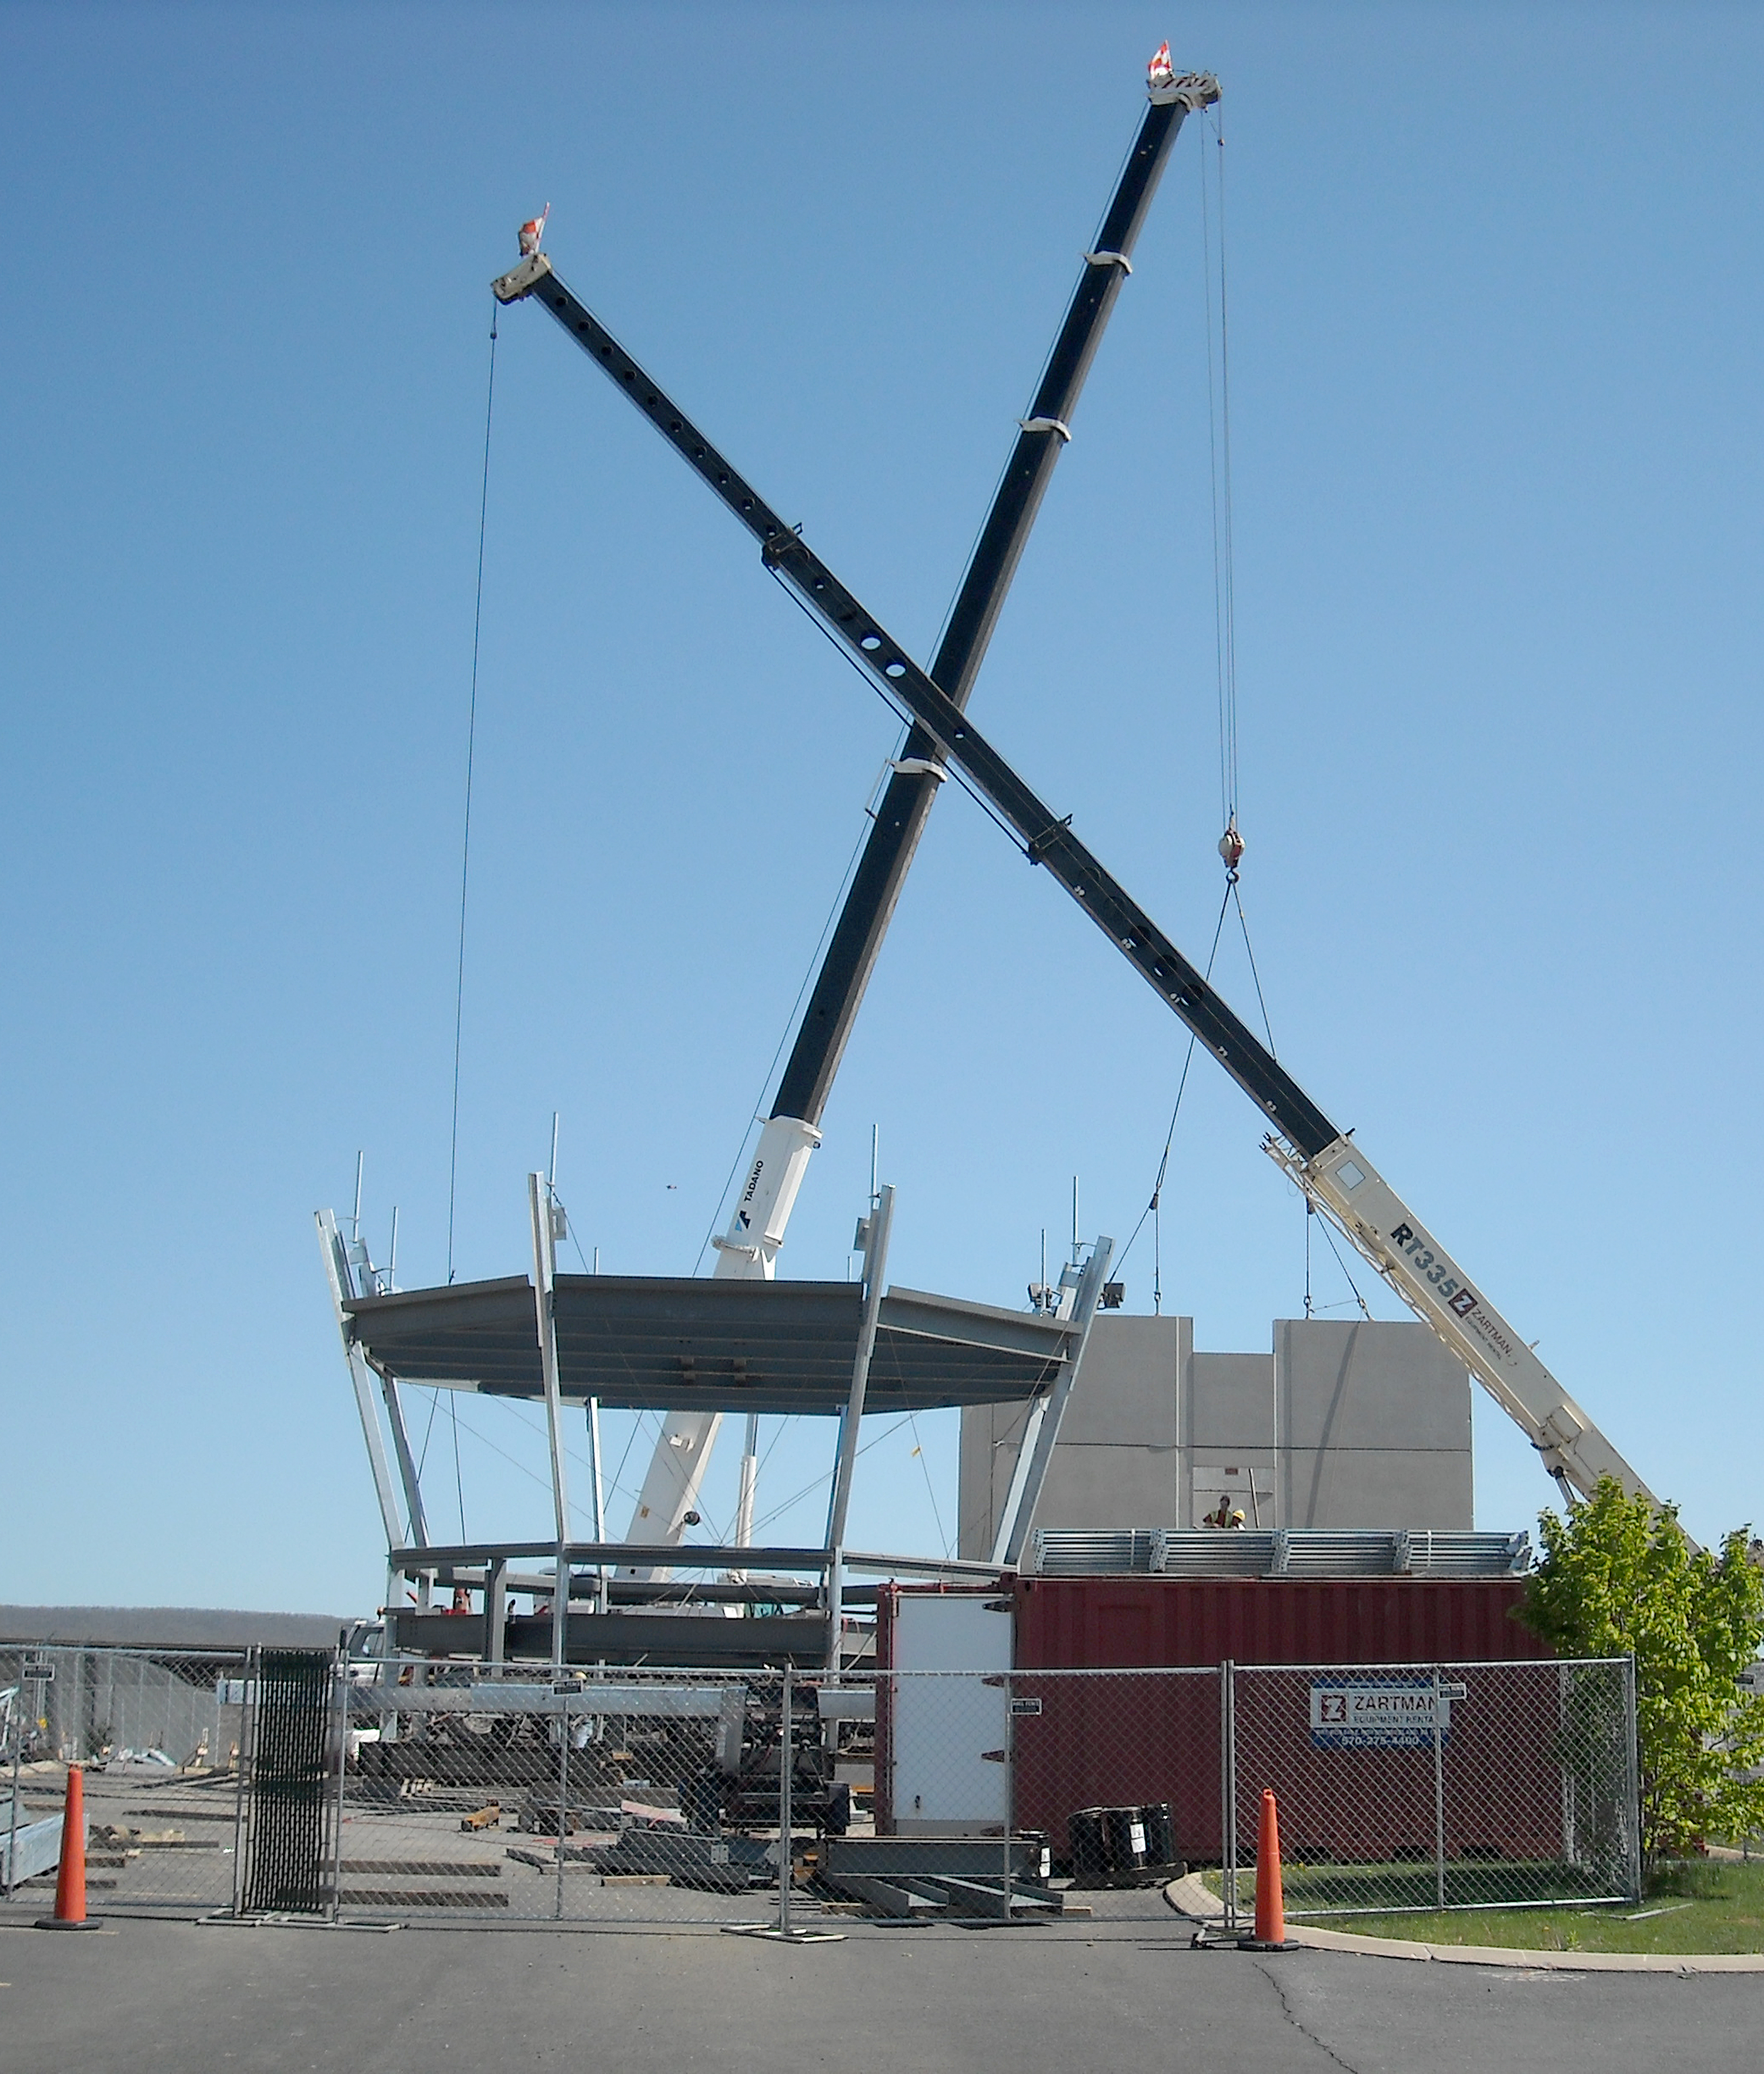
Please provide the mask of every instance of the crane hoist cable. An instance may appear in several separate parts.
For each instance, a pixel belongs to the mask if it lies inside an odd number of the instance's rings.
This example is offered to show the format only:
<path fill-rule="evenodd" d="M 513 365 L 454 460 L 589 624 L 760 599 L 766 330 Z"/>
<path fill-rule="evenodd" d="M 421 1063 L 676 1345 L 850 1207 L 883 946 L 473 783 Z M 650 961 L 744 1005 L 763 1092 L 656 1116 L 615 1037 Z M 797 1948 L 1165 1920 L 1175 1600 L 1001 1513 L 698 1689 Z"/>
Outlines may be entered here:
<path fill-rule="evenodd" d="M 1226 886 L 1205 970 L 1210 980 L 1227 911 L 1234 906 L 1271 1056 L 1274 1051 L 1270 1018 L 1241 899 L 1239 870 L 1246 846 L 1239 829 L 1239 732 L 1235 634 L 1234 527 L 1230 419 L 1227 247 L 1225 233 L 1224 137 L 1217 104 L 1201 113 L 1212 147 L 1199 154 L 1207 385 L 1210 509 L 1219 745 L 1221 835 L 1217 849 L 1225 868 Z M 1151 1198 L 1115 1266 L 1117 1273 L 1148 1217 L 1154 1226 L 1154 1313 L 1162 1312 L 1161 1201 L 1175 1128 L 1194 1054 L 1195 1038 L 1191 1035 Z"/>
<path fill-rule="evenodd" d="M 1321 1226 L 1331 1250 L 1348 1283 L 1360 1311 L 1367 1322 L 1372 1322 L 1373 1316 L 1364 1296 L 1349 1270 L 1338 1247 L 1328 1220 L 1325 1217 Z"/>
<path fill-rule="evenodd" d="M 1162 1155 L 1149 1200 L 1113 1266 L 1117 1276 L 1148 1218 L 1154 1220 L 1155 1269 L 1154 1278 L 1154 1312 L 1161 1307 L 1161 1193 L 1167 1171 L 1174 1133 L 1194 1055 L 1196 1039 L 1191 1031 Z M 1229 896 L 1229 889 L 1222 901 L 1204 976 L 1209 981 L 1222 930 Z"/>
<path fill-rule="evenodd" d="M 1221 109 L 1217 105 L 1202 114 L 1215 150 L 1199 154 L 1208 360 L 1208 424 L 1222 832 L 1217 848 L 1226 868 L 1227 899 L 1235 905 L 1270 1056 L 1277 1056 L 1266 999 L 1241 900 L 1240 867 L 1246 846 L 1239 827 L 1239 736 L 1235 616 L 1234 529 L 1230 414 L 1225 143 Z M 1312 1316 L 1310 1229 L 1316 1204 L 1306 1196 L 1305 1316 Z M 1325 1237 L 1363 1316 L 1372 1317 L 1362 1293 L 1348 1270 L 1325 1221 Z M 1217 242 L 1217 322 L 1214 324 L 1212 249 Z M 1213 161 L 1214 173 L 1209 193 L 1208 160 Z"/>
<path fill-rule="evenodd" d="M 493 300 L 489 343 L 487 388 L 475 588 L 462 825 L 461 874 L 456 978 L 456 1007 L 450 1127 L 447 1229 L 447 1283 L 454 1282 L 458 1134 L 463 1024 L 463 997 L 469 890 L 470 828 L 487 518 L 488 488 L 491 454 L 498 305 Z M 466 1539 L 457 1406 L 449 1391 L 449 1407 L 461 1539 Z"/>
<path fill-rule="evenodd" d="M 456 992 L 456 1018 L 452 1096 L 447 1237 L 447 1282 L 451 1286 L 455 1276 L 455 1222 L 465 969 L 469 879 L 470 821 L 475 747 L 475 727 L 479 671 L 489 481 L 491 454 L 498 305 L 493 298 L 481 479 L 463 808 L 462 851 Z"/>
<path fill-rule="evenodd" d="M 1229 360 L 1228 275 L 1225 230 L 1224 137 L 1220 109 L 1203 111 L 1203 125 L 1215 148 L 1199 153 L 1208 390 L 1209 477 L 1216 641 L 1216 672 L 1220 738 L 1221 849 L 1229 871 L 1234 871 L 1243 849 L 1237 832 L 1238 750 L 1235 626 L 1234 541 Z M 1214 319 L 1214 247 L 1217 252 L 1217 316 Z M 1212 182 L 1208 182 L 1208 160 L 1216 161 Z"/>
<path fill-rule="evenodd" d="M 1214 148 L 1199 154 L 1207 366 L 1209 470 L 1219 738 L 1221 834 L 1217 848 L 1225 867 L 1229 899 L 1235 905 L 1271 1055 L 1274 1050 L 1266 1002 L 1241 901 L 1239 871 L 1246 846 L 1239 827 L 1240 791 L 1238 696 L 1236 649 L 1233 495 L 1231 431 L 1225 143 L 1221 110 L 1217 105 L 1203 112 L 1203 124 Z M 1215 248 L 1217 251 L 1217 322 L 1215 319 Z M 1214 163 L 1209 185 L 1208 162 Z"/>
<path fill-rule="evenodd" d="M 1312 1289 L 1312 1225 L 1317 1212 L 1314 1203 L 1308 1196 L 1305 1199 L 1304 1317 L 1310 1320 L 1316 1314 Z M 1362 1316 L 1367 1322 L 1373 1322 L 1373 1315 L 1360 1288 L 1348 1268 L 1335 1241 L 1328 1218 L 1322 1219 L 1322 1227 L 1326 1240 Z M 1325 1308 L 1342 1308 L 1345 1306 L 1339 1304 Z"/>

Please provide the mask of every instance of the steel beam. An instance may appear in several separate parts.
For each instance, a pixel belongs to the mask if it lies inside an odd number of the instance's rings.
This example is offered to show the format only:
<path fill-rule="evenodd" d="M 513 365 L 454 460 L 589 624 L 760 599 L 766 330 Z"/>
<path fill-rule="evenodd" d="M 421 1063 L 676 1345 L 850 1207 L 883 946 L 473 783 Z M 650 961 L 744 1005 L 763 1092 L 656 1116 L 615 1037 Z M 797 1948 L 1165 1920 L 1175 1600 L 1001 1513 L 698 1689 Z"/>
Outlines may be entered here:
<path fill-rule="evenodd" d="M 534 1254 L 535 1308 L 547 1417 L 556 1529 L 556 1583 L 552 1601 L 553 1664 L 561 1668 L 566 1655 L 569 1576 L 568 1547 L 569 1526 L 561 1399 L 553 1302 L 556 1278 L 552 1196 L 543 1174 L 529 1174 L 529 1194 Z"/>
<path fill-rule="evenodd" d="M 585 1413 L 589 1452 L 592 1499 L 591 1523 L 595 1540 L 605 1539 L 604 1492 L 598 1399 L 591 1396 L 586 1402 Z M 606 1612 L 609 1604 L 609 1579 L 604 1565 L 597 1568 L 598 1612 Z"/>
<path fill-rule="evenodd" d="M 894 1204 L 894 1188 L 882 1188 L 863 1227 L 864 1304 L 849 1399 L 841 1421 L 838 1451 L 828 1514 L 828 1670 L 837 1676 L 841 1669 L 841 1600 L 843 1546 L 870 1370 L 876 1340 Z"/>
<path fill-rule="evenodd" d="M 490 1663 L 499 1664 L 505 1659 L 509 1577 L 507 1561 L 500 1560 L 489 1566 L 484 1589 L 485 1629 L 485 1658 Z"/>
<path fill-rule="evenodd" d="M 670 1561 L 678 1568 L 718 1571 L 741 1565 L 760 1572 L 822 1573 L 828 1560 L 825 1548 L 758 1547 L 729 1544 L 648 1545 L 613 1541 L 569 1543 L 564 1551 L 569 1564 L 585 1568 L 630 1556 L 641 1563 Z M 557 1548 L 552 1542 L 404 1546 L 391 1551 L 390 1565 L 396 1576 L 414 1577 L 466 1571 L 483 1574 L 498 1560 L 512 1564 L 555 1559 Z M 846 1551 L 844 1568 L 870 1575 L 983 1580 L 998 1577 L 1000 1568 L 989 1561 Z M 527 1590 L 531 1584 L 510 1576 L 509 1589 Z M 767 1596 L 764 1585 L 753 1588 L 762 1599 Z"/>
<path fill-rule="evenodd" d="M 1113 1249 L 1112 1238 L 1098 1237 L 1078 1283 L 1071 1317 L 1079 1335 L 1069 1357 L 1044 1399 L 1039 1399 L 1024 1436 L 994 1547 L 994 1561 L 1014 1568 L 1019 1563 L 1096 1314 Z"/>
<path fill-rule="evenodd" d="M 356 1402 L 389 1549 L 396 1548 L 407 1536 L 399 1518 L 396 1495 L 374 1400 L 373 1379 L 366 1360 L 351 1339 L 345 1300 L 357 1295 L 345 1247 L 333 1213 L 327 1209 L 316 1213 L 315 1220 L 324 1270 Z M 419 1512 L 411 1513 L 409 1531 L 426 1539 Z"/>
<path fill-rule="evenodd" d="M 384 1404 L 404 1495 L 411 1534 L 419 1539 L 427 1539 L 427 1524 L 416 1460 L 410 1444 L 407 1423 L 403 1415 L 400 1386 L 392 1375 L 382 1374 L 379 1377 L 382 1399 Z"/>
<path fill-rule="evenodd" d="M 723 1569 L 739 1564 L 759 1570 L 822 1572 L 827 1561 L 824 1547 L 741 1547 L 730 1544 L 634 1544 L 621 1541 L 582 1541 L 565 1543 L 561 1551 L 569 1564 L 585 1567 L 618 1561 L 627 1556 L 640 1564 L 667 1562 L 686 1569 Z M 407 1546 L 393 1550 L 391 1561 L 399 1572 L 413 1577 L 450 1567 L 478 1567 L 505 1558 L 512 1562 L 541 1561 L 556 1557 L 560 1546 L 553 1541 Z"/>

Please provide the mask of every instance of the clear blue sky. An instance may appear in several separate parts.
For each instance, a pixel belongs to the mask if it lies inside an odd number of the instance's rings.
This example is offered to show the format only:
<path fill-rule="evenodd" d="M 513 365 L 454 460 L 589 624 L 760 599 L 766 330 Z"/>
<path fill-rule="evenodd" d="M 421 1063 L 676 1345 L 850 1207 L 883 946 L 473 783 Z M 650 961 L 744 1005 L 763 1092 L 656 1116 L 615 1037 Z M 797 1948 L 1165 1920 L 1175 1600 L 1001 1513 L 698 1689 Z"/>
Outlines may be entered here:
<path fill-rule="evenodd" d="M 0 1597 L 349 1610 L 375 1603 L 378 1534 L 310 1221 L 346 1205 L 365 1147 L 374 1244 L 399 1204 L 401 1282 L 444 1279 L 455 943 L 490 277 L 548 200 L 566 277 L 900 637 L 927 653 L 1138 117 L 1146 56 L 1162 36 L 1225 87 L 1231 271 L 1245 892 L 1279 1051 L 1697 1533 L 1758 1517 L 1760 18 L 1755 8 L 1613 6 L 8 7 L 0 10 L 5 647 L 0 907 Z M 456 1254 L 463 1277 L 527 1266 L 523 1177 L 563 1113 L 560 1177 L 583 1245 L 626 1272 L 686 1272 L 699 1255 L 895 729 L 873 697 L 763 577 L 745 536 L 537 309 L 502 318 L 485 570 Z M 1014 1304 L 1080 1179 L 1080 1222 L 1124 1239 L 1149 1193 L 1183 1040 L 1156 1002 L 1043 877 L 951 793 L 933 817 L 827 1118 L 791 1234 L 787 1271 L 838 1276 L 868 1184 L 870 1132 L 899 1191 L 894 1278 Z M 1204 956 L 1220 893 L 1197 127 L 1180 141 L 989 662 L 974 711 L 1001 746 L 1192 952 Z M 1164 1221 L 1165 1308 L 1192 1313 L 1203 1346 L 1261 1349 L 1303 1302 L 1303 1219 L 1252 1113 L 1202 1061 L 1185 1103 Z M 438 1526 L 542 1531 L 530 1415 L 469 1402 L 429 1435 Z M 953 1425 L 947 1418 L 877 1443 L 853 1535 L 870 1545 L 935 1545 L 953 1527 Z M 1528 1524 L 1551 1492 L 1522 1442 L 1478 1401 L 1481 1524 Z M 824 1465 L 825 1436 L 785 1436 L 762 1509 L 781 1504 Z M 1131 1308 L 1150 1308 L 1142 1239 L 1126 1266 Z M 1220 967 L 1229 997 L 1251 1005 L 1241 948 Z"/>

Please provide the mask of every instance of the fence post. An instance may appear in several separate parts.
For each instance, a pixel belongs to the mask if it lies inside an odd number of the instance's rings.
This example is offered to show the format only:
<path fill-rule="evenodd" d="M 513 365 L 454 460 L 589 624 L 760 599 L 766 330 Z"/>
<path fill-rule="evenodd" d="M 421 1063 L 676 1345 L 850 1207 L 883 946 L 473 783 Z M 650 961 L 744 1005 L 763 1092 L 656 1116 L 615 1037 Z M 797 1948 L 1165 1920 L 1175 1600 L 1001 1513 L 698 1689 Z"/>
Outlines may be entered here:
<path fill-rule="evenodd" d="M 1443 1738 L 1440 1715 L 1443 1701 L 1440 1667 L 1436 1663 L 1432 1668 L 1432 1733 L 1436 1833 L 1436 1883 L 1437 1907 L 1443 1911 L 1446 1906 L 1445 1834 L 1444 1791 Z"/>
<path fill-rule="evenodd" d="M 12 1716 L 14 1733 L 10 1827 L 5 1897 L 10 1900 L 16 1884 L 17 1836 L 19 1824 L 20 1776 L 25 1722 L 24 1697 L 26 1681 L 23 1675 L 24 1659 L 21 1653 L 19 1676 Z"/>
<path fill-rule="evenodd" d="M 790 1934 L 791 1890 L 793 1869 L 791 1835 L 792 1823 L 793 1725 L 792 1718 L 793 1665 L 787 1659 L 784 1668 L 781 1713 L 779 1809 L 779 1934 L 787 1938 Z"/>
<path fill-rule="evenodd" d="M 1235 1814 L 1237 1783 L 1236 1765 L 1234 1683 L 1235 1666 L 1231 1659 L 1225 1659 L 1220 1667 L 1221 1724 L 1221 1869 L 1225 1930 L 1234 1932 L 1237 1927 L 1237 1869 Z"/>
<path fill-rule="evenodd" d="M 341 1642 L 333 1659 L 333 1676 L 336 1696 L 337 1733 L 336 1743 L 337 1785 L 333 1813 L 333 1836 L 330 1857 L 330 1917 L 333 1924 L 339 1919 L 341 1907 L 341 1865 L 348 1741 L 349 1665 L 345 1647 Z"/>
<path fill-rule="evenodd" d="M 1639 1899 L 1642 1892 L 1642 1861 L 1641 1795 L 1638 1730 L 1638 1700 L 1635 1657 L 1632 1654 L 1624 1659 L 1625 1677 L 1626 1741 L 1627 1758 L 1630 1820 L 1629 1869 L 1631 1898 Z"/>
<path fill-rule="evenodd" d="M 250 1644 L 245 1651 L 240 1689 L 239 1730 L 236 1755 L 237 1770 L 235 1801 L 234 1857 L 232 1914 L 237 1918 L 242 1912 L 246 1829 L 246 1774 L 250 1759 L 250 1722 L 254 1717 L 254 1691 L 258 1670 L 258 1645 Z"/>
<path fill-rule="evenodd" d="M 554 1687 L 561 1703 L 559 1712 L 560 1734 L 559 1787 L 556 1842 L 556 1883 L 554 1919 L 561 1920 L 564 1914 L 565 1847 L 567 1838 L 570 1746 L 570 1692 L 560 1679 Z M 567 1588 L 568 1568 L 560 1571 Z"/>

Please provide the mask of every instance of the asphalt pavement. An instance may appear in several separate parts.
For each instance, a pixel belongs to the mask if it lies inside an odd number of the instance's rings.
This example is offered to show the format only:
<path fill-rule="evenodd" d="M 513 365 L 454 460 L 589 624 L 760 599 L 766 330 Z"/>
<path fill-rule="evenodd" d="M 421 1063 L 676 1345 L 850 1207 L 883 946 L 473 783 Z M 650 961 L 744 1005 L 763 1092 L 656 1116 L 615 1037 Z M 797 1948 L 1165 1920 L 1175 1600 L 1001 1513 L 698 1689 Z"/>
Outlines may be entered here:
<path fill-rule="evenodd" d="M 1764 1976 L 1594 1975 L 1449 1967 L 1316 1951 L 1263 1954 L 1190 1951 L 1179 1922 L 1164 1936 L 1138 1927 L 1098 1931 L 899 1928 L 854 1923 L 845 1942 L 787 1948 L 700 1928 L 334 1931 L 119 1919 L 101 1934 L 37 1933 L 0 1926 L 0 2069 L 79 2068 L 82 2074 L 328 2070 L 349 2074 L 589 2067 L 630 2074 L 837 2068 L 859 2074 L 1041 2074 L 1043 2070 L 1226 2069 L 1232 2074 L 1506 2074 L 1539 2068 L 1572 2074 L 1669 2068 L 1676 2074 L 1755 2065 L 1764 2029 Z"/>

